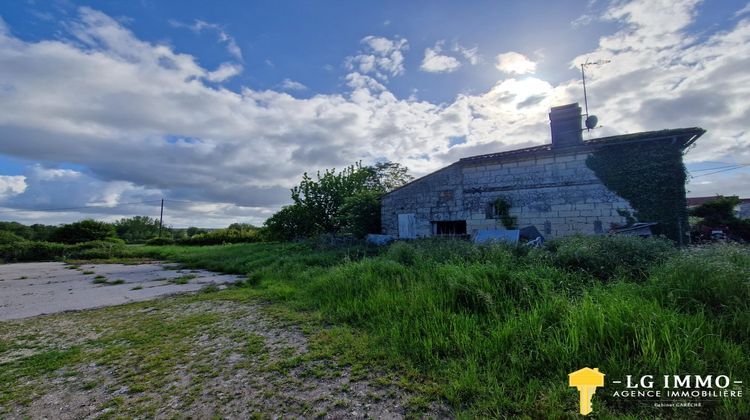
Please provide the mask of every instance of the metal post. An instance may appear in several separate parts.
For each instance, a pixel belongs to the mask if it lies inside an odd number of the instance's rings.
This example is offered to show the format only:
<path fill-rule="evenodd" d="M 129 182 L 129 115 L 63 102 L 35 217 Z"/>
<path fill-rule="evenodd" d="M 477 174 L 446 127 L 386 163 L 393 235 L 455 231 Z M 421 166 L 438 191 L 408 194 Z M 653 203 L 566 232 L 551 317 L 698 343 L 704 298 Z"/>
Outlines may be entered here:
<path fill-rule="evenodd" d="M 581 65 L 582 80 L 583 84 L 584 95 L 585 109 L 585 114 L 587 118 L 589 114 L 588 112 L 587 97 L 587 96 L 585 80 L 585 74 L 584 67 L 588 61 L 587 59 L 587 62 Z"/>
<path fill-rule="evenodd" d="M 162 236 L 162 230 L 163 216 L 164 204 L 164 200 L 162 197 L 161 202 L 160 218 L 159 229 L 159 238 L 163 237 Z"/>

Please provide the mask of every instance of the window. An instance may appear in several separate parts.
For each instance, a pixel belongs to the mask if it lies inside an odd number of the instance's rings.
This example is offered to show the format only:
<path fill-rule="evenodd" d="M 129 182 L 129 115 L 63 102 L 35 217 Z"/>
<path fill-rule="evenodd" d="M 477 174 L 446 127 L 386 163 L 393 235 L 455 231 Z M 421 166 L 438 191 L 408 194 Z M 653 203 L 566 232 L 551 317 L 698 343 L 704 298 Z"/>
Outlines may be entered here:
<path fill-rule="evenodd" d="M 466 235 L 467 231 L 466 225 L 466 221 L 461 220 L 459 221 L 439 221 L 433 222 L 433 231 L 436 235 L 445 236 L 449 236 Z"/>

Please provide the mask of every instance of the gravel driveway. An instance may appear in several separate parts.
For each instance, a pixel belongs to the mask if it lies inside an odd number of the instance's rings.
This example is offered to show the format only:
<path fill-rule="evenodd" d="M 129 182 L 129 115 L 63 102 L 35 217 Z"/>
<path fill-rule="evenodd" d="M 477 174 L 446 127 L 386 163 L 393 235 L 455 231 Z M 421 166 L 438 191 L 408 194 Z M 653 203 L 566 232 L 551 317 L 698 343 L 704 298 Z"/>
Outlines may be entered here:
<path fill-rule="evenodd" d="M 243 280 L 240 276 L 219 274 L 203 270 L 182 270 L 173 264 L 151 263 L 134 265 L 112 264 L 88 264 L 76 266 L 58 262 L 46 262 L 42 263 L 21 263 L 0 265 L 0 320 L 18 319 L 73 310 L 77 310 L 116 305 L 147 300 L 182 292 L 193 292 L 211 284 L 221 287 L 225 284 Z"/>

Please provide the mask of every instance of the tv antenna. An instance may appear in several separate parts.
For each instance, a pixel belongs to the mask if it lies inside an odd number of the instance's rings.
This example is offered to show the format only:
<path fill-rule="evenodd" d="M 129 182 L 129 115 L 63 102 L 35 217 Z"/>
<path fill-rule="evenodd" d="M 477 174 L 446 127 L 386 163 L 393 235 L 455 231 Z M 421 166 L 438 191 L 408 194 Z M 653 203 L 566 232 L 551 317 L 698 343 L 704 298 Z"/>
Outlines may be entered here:
<path fill-rule="evenodd" d="M 584 95 L 585 111 L 586 118 L 585 120 L 586 130 L 589 131 L 597 126 L 598 118 L 594 115 L 589 115 L 588 106 L 586 85 L 585 74 L 585 67 L 595 65 L 601 65 L 606 64 L 611 62 L 611 60 L 598 60 L 593 62 L 589 62 L 588 56 L 586 61 L 581 64 L 581 71 L 583 86 Z"/>

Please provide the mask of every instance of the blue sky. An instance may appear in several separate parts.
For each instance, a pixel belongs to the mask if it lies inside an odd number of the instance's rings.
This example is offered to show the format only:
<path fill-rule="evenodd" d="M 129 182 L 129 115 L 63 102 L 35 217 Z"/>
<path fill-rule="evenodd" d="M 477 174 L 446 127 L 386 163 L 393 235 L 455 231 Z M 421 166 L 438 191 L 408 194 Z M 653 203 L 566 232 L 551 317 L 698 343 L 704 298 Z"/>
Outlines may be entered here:
<path fill-rule="evenodd" d="M 403 162 L 418 176 L 468 155 L 548 143 L 548 107 L 582 99 L 577 64 L 589 57 L 613 62 L 590 70 L 590 104 L 603 126 L 594 136 L 664 128 L 703 126 L 709 132 L 685 158 L 693 171 L 750 162 L 748 128 L 750 9 L 746 1 L 449 1 L 377 2 L 327 1 L 254 2 L 146 1 L 124 2 L 70 1 L 13 1 L 0 5 L 0 219 L 53 223 L 71 221 L 88 215 L 109 219 L 135 214 L 154 214 L 153 201 L 163 196 L 191 203 L 174 204 L 172 225 L 224 226 L 237 220 L 259 223 L 288 201 L 288 189 L 303 171 L 383 159 Z M 689 195 L 734 194 L 750 196 L 750 170 L 733 170 L 693 179 Z M 98 206 L 80 211 L 48 212 L 41 208 Z"/>

